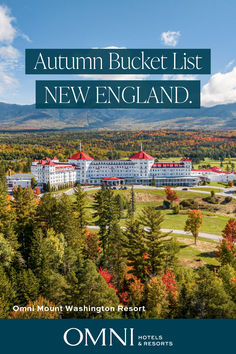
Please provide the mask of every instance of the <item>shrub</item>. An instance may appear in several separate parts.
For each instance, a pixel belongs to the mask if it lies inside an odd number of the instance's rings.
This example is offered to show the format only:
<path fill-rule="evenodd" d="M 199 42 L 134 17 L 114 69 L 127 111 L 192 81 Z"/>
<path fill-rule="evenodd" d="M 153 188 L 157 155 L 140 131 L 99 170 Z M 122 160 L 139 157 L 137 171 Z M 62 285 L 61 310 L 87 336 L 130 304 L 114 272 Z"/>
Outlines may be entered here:
<path fill-rule="evenodd" d="M 230 196 L 226 196 L 223 202 L 222 203 L 222 204 L 226 204 L 232 201 L 232 197 Z"/>
<path fill-rule="evenodd" d="M 167 200 L 164 200 L 163 203 L 163 209 L 170 209 L 171 205 L 171 202 Z"/>
<path fill-rule="evenodd" d="M 173 214 L 179 214 L 180 208 L 179 204 L 175 204 L 172 208 L 173 212 Z"/>
<path fill-rule="evenodd" d="M 180 207 L 181 205 L 183 209 L 198 209 L 199 207 L 198 202 L 193 199 L 185 199 L 180 202 Z"/>

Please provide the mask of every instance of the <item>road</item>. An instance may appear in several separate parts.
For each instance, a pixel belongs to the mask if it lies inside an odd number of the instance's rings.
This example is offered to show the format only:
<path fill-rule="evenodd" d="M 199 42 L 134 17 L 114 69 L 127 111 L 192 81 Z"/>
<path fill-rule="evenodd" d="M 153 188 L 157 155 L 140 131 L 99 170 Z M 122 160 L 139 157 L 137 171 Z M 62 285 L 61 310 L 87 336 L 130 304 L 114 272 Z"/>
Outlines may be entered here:
<path fill-rule="evenodd" d="M 219 242 L 222 238 L 222 237 L 218 235 L 212 234 L 207 233 L 199 232 L 199 237 L 200 237 L 213 240 L 214 241 Z M 162 232 L 171 232 L 175 234 L 186 235 L 190 236 L 190 233 L 183 230 L 169 229 L 161 229 Z M 86 226 L 90 229 L 98 230 L 99 228 L 99 226 L 93 225 L 88 225 Z M 120 227 L 124 230 L 126 228 L 124 227 Z"/>

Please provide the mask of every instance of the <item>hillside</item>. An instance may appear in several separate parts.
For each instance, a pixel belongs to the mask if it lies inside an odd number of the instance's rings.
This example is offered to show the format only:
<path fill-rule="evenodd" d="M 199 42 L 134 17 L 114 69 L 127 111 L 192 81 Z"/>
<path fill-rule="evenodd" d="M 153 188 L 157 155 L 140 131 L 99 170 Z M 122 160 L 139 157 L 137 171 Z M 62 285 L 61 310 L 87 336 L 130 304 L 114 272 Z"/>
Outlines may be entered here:
<path fill-rule="evenodd" d="M 214 107 L 189 110 L 178 109 L 168 110 L 159 109 L 153 110 L 135 110 L 131 109 L 127 110 L 112 110 L 108 109 L 104 110 L 70 109 L 57 109 L 45 110 L 35 109 L 35 105 L 21 105 L 0 103 L 0 130 L 20 130 L 27 129 L 32 130 L 39 129 L 67 129 L 130 130 L 165 129 L 198 129 L 223 130 L 236 130 L 236 104 L 219 105 Z"/>

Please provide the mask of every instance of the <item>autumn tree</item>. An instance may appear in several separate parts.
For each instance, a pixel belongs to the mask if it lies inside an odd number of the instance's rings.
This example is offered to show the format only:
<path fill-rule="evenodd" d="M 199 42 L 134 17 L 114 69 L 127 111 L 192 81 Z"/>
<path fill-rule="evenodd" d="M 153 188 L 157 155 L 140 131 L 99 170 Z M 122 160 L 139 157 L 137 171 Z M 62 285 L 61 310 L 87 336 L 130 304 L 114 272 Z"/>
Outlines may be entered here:
<path fill-rule="evenodd" d="M 85 244 L 85 248 L 84 253 L 86 257 L 87 258 L 91 260 L 96 264 L 100 261 L 99 260 L 102 251 L 100 247 L 99 238 L 97 234 L 95 233 L 93 233 L 88 230 L 86 232 Z"/>
<path fill-rule="evenodd" d="M 0 179 L 0 233 L 2 233 L 5 239 L 10 243 L 13 248 L 17 249 L 19 245 L 18 246 L 16 231 L 15 233 L 16 225 L 16 216 L 13 208 L 12 207 L 12 199 L 8 194 L 6 179 L 3 175 Z"/>
<path fill-rule="evenodd" d="M 150 318 L 157 318 L 159 319 L 168 318 L 169 310 L 169 301 L 168 297 L 169 297 L 168 291 L 160 276 L 154 276 L 148 284 L 147 304 L 148 316 Z"/>
<path fill-rule="evenodd" d="M 40 195 L 41 193 L 40 189 L 38 188 L 40 187 L 36 187 L 34 191 L 36 196 Z"/>
<path fill-rule="evenodd" d="M 165 189 L 166 198 L 171 204 L 171 208 L 172 206 L 172 205 L 174 201 L 178 201 L 178 197 L 176 191 L 172 190 L 170 186 L 166 186 Z"/>
<path fill-rule="evenodd" d="M 195 209 L 191 210 L 189 210 L 188 215 L 188 217 L 186 221 L 184 230 L 186 231 L 190 231 L 192 234 L 193 235 L 195 244 L 196 244 L 198 235 L 199 233 L 199 229 L 202 224 L 202 216 L 201 212 Z"/>
<path fill-rule="evenodd" d="M 232 243 L 236 241 L 236 220 L 231 218 L 230 218 L 227 223 L 222 233 L 223 238 Z"/>
<path fill-rule="evenodd" d="M 216 256 L 220 261 L 222 265 L 226 265 L 227 264 L 232 265 L 236 270 L 236 242 L 235 244 L 236 238 L 236 220 L 231 218 L 226 225 L 222 233 L 223 238 L 220 242 Z"/>

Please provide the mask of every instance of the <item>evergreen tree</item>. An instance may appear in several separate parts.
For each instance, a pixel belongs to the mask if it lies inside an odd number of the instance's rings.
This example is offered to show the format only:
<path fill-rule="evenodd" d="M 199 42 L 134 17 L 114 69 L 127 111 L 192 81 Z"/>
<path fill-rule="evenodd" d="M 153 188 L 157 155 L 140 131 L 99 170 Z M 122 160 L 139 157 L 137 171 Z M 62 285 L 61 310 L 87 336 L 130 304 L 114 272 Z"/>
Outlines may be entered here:
<path fill-rule="evenodd" d="M 81 186 L 82 185 L 78 185 L 74 188 L 74 192 L 76 200 L 75 200 L 74 204 L 76 216 L 76 222 L 77 220 L 79 230 L 81 235 L 82 235 L 85 237 L 86 230 L 86 226 L 88 223 L 87 206 L 87 202 L 86 200 L 87 196 L 86 192 L 83 192 Z"/>
<path fill-rule="evenodd" d="M 1 265 L 7 268 L 12 262 L 15 255 L 15 251 L 13 247 L 11 246 L 10 242 L 5 239 L 3 235 L 4 234 L 0 234 L 0 261 Z"/>
<path fill-rule="evenodd" d="M 95 195 L 95 201 L 94 206 L 95 210 L 94 217 L 99 228 L 99 236 L 102 246 L 103 252 L 105 259 L 109 255 L 108 250 L 109 242 L 109 238 L 111 231 L 111 227 L 114 221 L 119 218 L 119 214 L 117 204 L 114 197 L 114 192 L 110 189 L 106 189 L 102 188 L 102 189 L 98 191 Z"/>
<path fill-rule="evenodd" d="M 154 176 L 153 175 L 151 185 L 154 186 L 156 186 L 156 181 Z"/>
<path fill-rule="evenodd" d="M 42 197 L 39 204 L 38 211 L 38 216 L 42 226 L 46 229 L 53 228 L 55 231 L 57 228 L 57 220 L 59 216 L 58 203 L 58 201 L 56 197 L 54 197 L 51 193 L 47 193 L 42 196 Z"/>
<path fill-rule="evenodd" d="M 32 238 L 34 228 L 37 224 L 36 214 L 37 210 L 37 202 L 33 192 L 31 188 L 27 188 L 23 189 L 20 185 L 14 192 L 14 199 L 12 203 L 15 212 L 16 218 L 16 232 L 18 237 L 18 241 L 20 245 L 20 250 L 22 255 L 26 262 L 28 261 L 30 246 Z"/>
<path fill-rule="evenodd" d="M 3 268 L 3 267 L 0 266 L 0 300 L 1 298 L 0 305 L 0 318 L 7 318 L 11 313 L 12 307 L 16 298 L 16 294 L 13 285 L 12 285 L 10 280 Z"/>
<path fill-rule="evenodd" d="M 131 191 L 131 210 L 132 214 L 134 214 L 136 209 L 135 196 L 134 188 L 132 184 Z"/>
<path fill-rule="evenodd" d="M 32 176 L 31 181 L 31 188 L 33 189 L 37 186 L 37 182 L 34 176 L 33 178 Z"/>
<path fill-rule="evenodd" d="M 25 306 L 31 299 L 32 301 L 36 300 L 39 294 L 39 282 L 35 275 L 34 274 L 31 269 L 25 270 L 25 269 L 21 271 L 21 272 L 17 274 L 16 282 L 17 286 L 16 291 L 18 303 L 23 306 Z"/>
<path fill-rule="evenodd" d="M 95 307 L 108 306 L 115 306 L 115 311 L 109 312 L 92 312 L 88 311 L 80 313 L 78 311 L 77 316 L 80 318 L 119 318 L 120 314 L 116 310 L 119 303 L 119 300 L 113 288 L 109 287 L 103 277 L 99 273 L 96 269 L 94 263 L 87 259 L 81 271 L 78 275 L 79 280 L 78 285 L 79 295 L 74 304 L 77 306 L 91 306 Z"/>
<path fill-rule="evenodd" d="M 147 249 L 143 235 L 143 231 L 140 222 L 134 219 L 130 219 L 126 226 L 125 234 L 127 238 L 127 243 L 126 245 L 127 249 L 127 253 L 128 265 L 130 268 L 129 272 L 144 282 L 147 276 L 146 270 L 147 262 L 146 258 L 147 254 Z"/>
<path fill-rule="evenodd" d="M 116 219 L 111 225 L 108 241 L 107 253 L 104 255 L 103 264 L 107 268 L 114 274 L 114 279 L 116 286 L 120 291 L 122 283 L 124 279 L 124 273 L 126 266 L 126 247 L 127 239 L 125 235 L 122 231 Z"/>
<path fill-rule="evenodd" d="M 118 208 L 119 217 L 118 215 L 119 220 L 121 219 L 123 215 L 123 212 L 126 208 L 127 210 L 128 202 L 128 201 L 124 195 L 119 193 L 120 194 L 115 195 L 115 197 L 114 198 L 117 205 L 117 210 Z"/>
<path fill-rule="evenodd" d="M 236 305 L 231 299 L 230 295 L 227 294 L 225 290 L 221 279 L 220 279 L 212 272 L 206 268 L 202 268 L 199 272 L 199 279 L 197 282 L 197 290 L 194 297 L 192 304 L 192 317 L 204 319 L 209 318 L 236 318 Z"/>
<path fill-rule="evenodd" d="M 8 194 L 7 186 L 5 177 L 1 177 L 3 178 L 0 178 L 0 227 L 0 233 L 2 233 L 6 239 L 10 243 L 13 248 L 17 249 L 19 245 L 18 245 L 16 233 L 15 234 L 16 223 L 14 209 L 13 211 L 11 200 Z"/>
<path fill-rule="evenodd" d="M 144 227 L 144 239 L 146 240 L 147 252 L 147 270 L 150 277 L 152 277 L 161 273 L 162 273 L 165 267 L 165 262 L 167 255 L 167 249 L 166 244 L 168 240 L 169 233 L 162 233 L 160 230 L 163 219 L 161 212 L 156 210 L 155 207 L 146 207 L 142 210 L 141 219 L 140 217 L 141 222 Z"/>
<path fill-rule="evenodd" d="M 179 288 L 178 303 L 178 318 L 193 318 L 192 311 L 192 304 L 194 301 L 195 294 L 197 287 L 196 280 L 196 276 L 193 270 L 194 269 L 189 268 L 179 267 L 176 272 L 176 277 L 178 284 Z"/>

